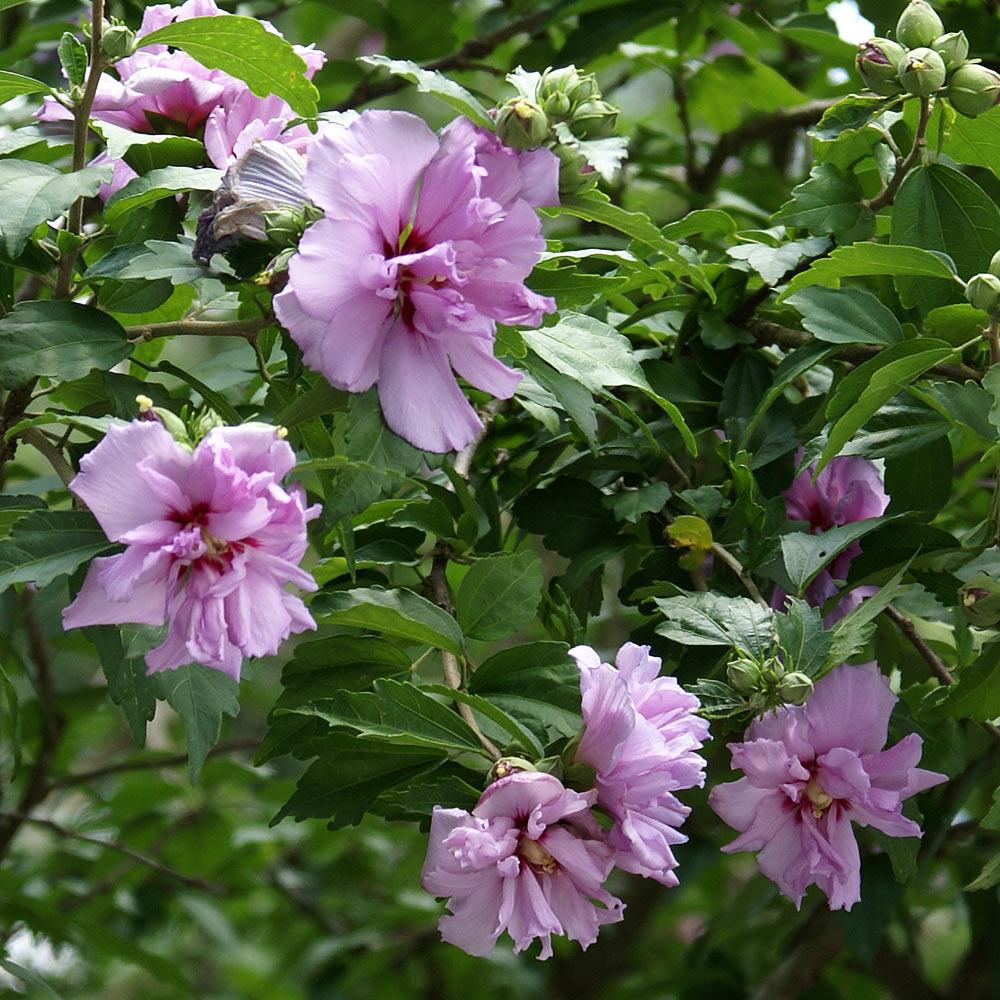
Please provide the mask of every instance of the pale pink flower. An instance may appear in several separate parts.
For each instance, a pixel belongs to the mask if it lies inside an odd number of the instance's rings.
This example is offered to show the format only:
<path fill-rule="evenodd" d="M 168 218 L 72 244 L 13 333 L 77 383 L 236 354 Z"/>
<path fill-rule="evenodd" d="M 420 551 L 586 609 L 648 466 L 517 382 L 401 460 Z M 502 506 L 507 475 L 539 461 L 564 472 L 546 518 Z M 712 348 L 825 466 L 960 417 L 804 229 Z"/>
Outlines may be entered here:
<path fill-rule="evenodd" d="M 694 713 L 699 707 L 698 699 L 684 690 L 673 676 L 659 677 L 662 660 L 649 654 L 649 647 L 627 642 L 618 652 L 615 667 L 602 662 L 594 649 L 581 645 L 569 651 L 580 667 L 584 727 L 575 758 L 595 768 L 598 804 L 615 820 L 607 839 L 616 852 L 614 863 L 626 871 L 655 879 L 670 887 L 678 884 L 673 846 L 688 840 L 678 829 L 691 810 L 677 799 L 675 792 L 703 785 L 705 760 L 696 752 L 709 737 L 707 721 Z"/>
<path fill-rule="evenodd" d="M 479 389 L 501 398 L 510 398 L 521 376 L 493 356 L 496 323 L 537 325 L 555 302 L 530 291 L 523 283 L 544 247 L 534 207 L 557 200 L 558 162 L 547 149 L 518 154 L 462 118 L 451 123 L 438 138 L 416 115 L 392 111 L 366 111 L 346 127 L 329 128 L 310 145 L 305 176 L 306 193 L 326 215 L 307 230 L 289 266 L 289 286 L 274 299 L 277 316 L 303 351 L 303 360 L 337 387 L 359 393 L 376 384 L 387 425 L 419 448 L 437 452 L 463 448 L 481 430 L 481 422 L 458 386 L 453 370 Z"/>
<path fill-rule="evenodd" d="M 537 938 L 541 941 L 540 959 L 552 956 L 551 935 L 564 935 L 586 948 L 596 940 L 601 925 L 621 921 L 624 904 L 602 887 L 612 868 L 612 851 L 602 840 L 600 829 L 590 812 L 594 796 L 566 789 L 556 777 L 540 772 L 519 772 L 494 782 L 483 793 L 473 811 L 435 807 L 421 883 L 430 894 L 448 898 L 449 913 L 438 922 L 444 940 L 475 956 L 490 955 L 500 934 L 506 930 L 514 942 L 515 954 L 524 950 Z"/>
<path fill-rule="evenodd" d="M 306 507 L 300 489 L 285 490 L 280 482 L 295 465 L 294 451 L 264 423 L 215 428 L 192 450 L 180 446 L 158 420 L 138 420 L 122 427 L 112 427 L 100 444 L 84 456 L 70 488 L 90 509 L 111 541 L 125 545 L 123 553 L 93 560 L 78 598 L 63 612 L 64 628 L 130 623 L 169 626 L 164 642 L 145 655 L 149 673 L 197 662 L 239 678 L 243 657 L 273 655 L 288 635 L 316 627 L 301 598 L 284 590 L 289 582 L 308 592 L 317 588 L 312 576 L 298 567 L 307 547 L 306 522 L 319 515 L 319 507 Z"/>
<path fill-rule="evenodd" d="M 902 815 L 901 803 L 910 796 L 947 780 L 946 776 L 916 767 L 922 751 L 922 739 L 913 732 L 885 751 L 890 716 L 897 699 L 875 664 L 860 666 L 841 665 L 820 680 L 804 706 L 787 706 L 751 724 L 743 742 L 730 744 L 732 767 L 745 773 L 738 781 L 713 787 L 708 800 L 720 817 L 740 833 L 723 851 L 757 851 L 760 868 L 798 908 L 808 885 L 815 884 L 827 895 L 830 909 L 850 909 L 860 898 L 860 855 L 851 822 L 871 826 L 892 837 L 921 837 L 919 825 Z"/>

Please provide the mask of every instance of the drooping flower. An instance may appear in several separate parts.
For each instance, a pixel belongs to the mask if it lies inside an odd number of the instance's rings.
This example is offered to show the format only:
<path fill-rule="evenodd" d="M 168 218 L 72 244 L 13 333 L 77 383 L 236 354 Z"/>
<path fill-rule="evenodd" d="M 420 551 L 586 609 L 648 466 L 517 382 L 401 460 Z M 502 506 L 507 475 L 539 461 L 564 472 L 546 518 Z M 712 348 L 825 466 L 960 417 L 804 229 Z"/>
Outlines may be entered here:
<path fill-rule="evenodd" d="M 196 135 L 204 127 L 206 150 L 211 161 L 222 170 L 256 137 L 302 143 L 309 130 L 299 125 L 286 134 L 285 127 L 296 116 L 281 98 L 254 96 L 245 83 L 220 70 L 209 69 L 181 50 L 171 50 L 165 45 L 142 46 L 143 37 L 171 23 L 209 16 L 230 16 L 211 0 L 189 0 L 177 7 L 161 4 L 146 7 L 136 37 L 138 47 L 133 54 L 114 62 L 117 79 L 107 73 L 101 75 L 92 111 L 93 119 L 140 133 L 174 133 Z M 43 121 L 69 120 L 73 115 L 52 97 L 46 97 L 37 117 Z M 311 77 L 323 64 L 326 56 L 312 46 L 293 46 L 306 65 L 306 75 Z M 102 189 L 102 197 L 108 197 L 134 176 L 130 168 L 116 166 L 113 181 Z M 263 20 L 264 27 L 276 33 L 274 26 Z"/>
<path fill-rule="evenodd" d="M 580 668 L 584 727 L 575 757 L 596 769 L 597 802 L 615 820 L 607 841 L 615 850 L 615 862 L 621 869 L 673 886 L 678 884 L 672 847 L 688 839 L 678 829 L 691 810 L 677 799 L 675 792 L 704 784 L 704 759 L 696 752 L 708 738 L 709 722 L 693 713 L 699 706 L 698 699 L 684 690 L 673 676 L 659 677 L 662 660 L 649 654 L 649 647 L 628 643 L 619 650 L 614 667 L 603 662 L 591 647 L 579 646 L 569 651 Z"/>
<path fill-rule="evenodd" d="M 518 153 L 462 118 L 451 123 L 438 138 L 416 115 L 391 111 L 366 111 L 346 127 L 328 129 L 310 145 L 305 178 L 306 193 L 326 215 L 307 230 L 289 266 L 289 286 L 275 298 L 275 312 L 303 351 L 304 361 L 337 387 L 360 393 L 376 383 L 387 425 L 421 449 L 439 452 L 462 448 L 481 430 L 481 422 L 461 391 L 451 369 L 481 390 L 504 399 L 512 394 L 521 376 L 493 356 L 496 323 L 537 325 L 555 303 L 528 290 L 523 283 L 544 247 L 534 206 L 557 201 L 558 162 L 546 149 Z"/>
<path fill-rule="evenodd" d="M 84 457 L 70 488 L 91 510 L 110 540 L 127 546 L 122 553 L 92 561 L 78 598 L 63 612 L 63 627 L 132 623 L 169 626 L 164 642 L 145 655 L 149 673 L 197 662 L 239 678 L 243 657 L 271 655 L 290 634 L 316 627 L 301 598 L 285 591 L 288 582 L 308 591 L 317 588 L 312 576 L 298 567 L 307 547 L 305 524 L 320 513 L 318 507 L 306 507 L 299 489 L 284 490 L 280 482 L 296 463 L 293 451 L 271 426 L 256 424 L 213 428 L 192 451 L 179 445 L 159 421 L 137 420 L 123 427 L 113 427 L 100 444 Z"/>
<path fill-rule="evenodd" d="M 841 456 L 831 459 L 813 483 L 814 465 L 799 474 L 784 494 L 788 519 L 808 522 L 811 534 L 820 534 L 832 528 L 883 515 L 890 501 L 877 466 L 873 462 L 860 457 Z M 806 598 L 814 607 L 821 607 L 840 591 L 837 582 L 845 580 L 852 562 L 861 551 L 860 544 L 854 541 L 817 575 L 806 590 Z M 857 587 L 852 590 L 825 619 L 828 626 L 843 616 L 878 590 L 874 587 Z M 780 588 L 775 588 L 771 603 L 778 610 L 784 607 L 787 594 Z"/>
<path fill-rule="evenodd" d="M 516 772 L 493 783 L 483 793 L 473 811 L 436 807 L 432 815 L 429 846 L 420 881 L 425 889 L 436 896 L 449 897 L 448 913 L 438 923 L 443 939 L 470 954 L 480 956 L 490 955 L 500 934 L 506 930 L 514 942 L 515 954 L 525 950 L 536 937 L 542 943 L 540 959 L 552 956 L 551 935 L 565 935 L 586 949 L 597 937 L 601 925 L 621 921 L 624 904 L 602 887 L 612 868 L 612 850 L 603 842 L 600 829 L 590 812 L 594 793 L 582 794 L 565 788 L 555 776 L 538 772 Z"/>
<path fill-rule="evenodd" d="M 874 827 L 893 837 L 921 837 L 919 825 L 901 814 L 904 799 L 947 780 L 946 776 L 916 767 L 922 753 L 922 738 L 912 733 L 884 751 L 890 715 L 897 699 L 875 664 L 861 666 L 842 665 L 816 683 L 813 693 L 803 706 L 787 706 L 753 723 L 740 743 L 729 744 L 734 769 L 743 770 L 744 778 L 714 787 L 708 800 L 720 817 L 741 834 L 723 848 L 724 852 L 757 851 L 759 867 L 798 908 L 809 884 L 816 884 L 828 897 L 830 909 L 850 909 L 860 898 L 860 856 L 851 822 Z"/>

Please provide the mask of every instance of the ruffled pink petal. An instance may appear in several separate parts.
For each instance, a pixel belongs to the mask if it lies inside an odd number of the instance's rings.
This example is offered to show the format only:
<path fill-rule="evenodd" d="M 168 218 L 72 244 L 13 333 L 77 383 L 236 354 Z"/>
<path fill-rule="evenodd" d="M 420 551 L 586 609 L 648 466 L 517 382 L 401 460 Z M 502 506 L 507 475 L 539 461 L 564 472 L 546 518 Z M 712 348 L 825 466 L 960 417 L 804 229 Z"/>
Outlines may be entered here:
<path fill-rule="evenodd" d="M 810 740 L 817 754 L 822 754 L 835 747 L 846 747 L 862 755 L 876 752 L 884 746 L 887 736 L 889 719 L 897 699 L 890 689 L 888 680 L 874 663 L 861 666 L 841 666 L 818 681 L 813 692 L 805 706 L 804 712 L 809 722 Z"/>

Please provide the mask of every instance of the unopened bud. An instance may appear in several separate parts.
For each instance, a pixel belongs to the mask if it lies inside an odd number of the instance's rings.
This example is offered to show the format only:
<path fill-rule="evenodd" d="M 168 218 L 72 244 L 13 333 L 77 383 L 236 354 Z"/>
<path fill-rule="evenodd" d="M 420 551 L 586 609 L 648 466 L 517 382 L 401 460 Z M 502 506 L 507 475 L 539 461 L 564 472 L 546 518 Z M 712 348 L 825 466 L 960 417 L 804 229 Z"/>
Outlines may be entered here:
<path fill-rule="evenodd" d="M 510 756 L 498 759 L 493 765 L 489 773 L 488 781 L 491 783 L 516 773 L 536 770 L 535 765 L 523 758 Z"/>
<path fill-rule="evenodd" d="M 778 692 L 783 701 L 788 704 L 800 705 L 804 703 L 813 691 L 813 681 L 806 675 L 799 672 L 792 672 L 785 675 L 781 680 L 778 687 Z"/>
<path fill-rule="evenodd" d="M 574 111 L 569 123 L 573 133 L 581 139 L 598 139 L 608 137 L 614 133 L 618 115 L 618 109 L 607 102 L 599 99 L 590 99 L 579 104 Z"/>
<path fill-rule="evenodd" d="M 542 104 L 542 109 L 550 120 L 561 121 L 565 119 L 569 114 L 572 108 L 572 104 L 568 96 L 561 92 L 555 92 L 548 96 Z"/>
<path fill-rule="evenodd" d="M 112 61 L 127 57 L 132 54 L 135 48 L 135 33 L 125 25 L 121 24 L 114 25 L 106 25 L 102 34 L 100 49 L 103 56 Z"/>
<path fill-rule="evenodd" d="M 213 410 L 205 408 L 195 419 L 192 424 L 193 435 L 195 440 L 199 441 L 212 430 L 225 424 L 222 418 Z"/>
<path fill-rule="evenodd" d="M 1000 277 L 1000 250 L 998 250 L 991 259 L 988 269 L 989 273 L 994 275 Z"/>
<path fill-rule="evenodd" d="M 759 667 L 754 661 L 742 658 L 730 662 L 727 667 L 727 677 L 730 684 L 740 693 L 749 694 L 757 688 L 761 678 Z"/>
<path fill-rule="evenodd" d="M 890 96 L 903 92 L 898 77 L 898 71 L 906 54 L 902 46 L 890 40 L 875 37 L 859 45 L 856 60 L 856 67 L 866 86 L 875 93 L 885 96 Z"/>
<path fill-rule="evenodd" d="M 901 65 L 899 73 L 900 82 L 908 93 L 918 96 L 928 96 L 934 93 L 944 85 L 947 73 L 942 57 L 931 48 L 915 48 L 910 51 Z"/>
<path fill-rule="evenodd" d="M 572 106 L 592 98 L 600 98 L 600 92 L 595 75 L 591 73 L 580 73 L 574 65 L 545 70 L 542 75 L 537 92 L 537 98 L 543 105 L 554 93 L 564 94 Z"/>
<path fill-rule="evenodd" d="M 1000 582 L 983 574 L 977 574 L 959 592 L 963 614 L 970 623 L 981 628 L 990 628 L 1000 622 Z"/>
<path fill-rule="evenodd" d="M 961 65 L 967 60 L 969 53 L 969 43 L 964 31 L 947 33 L 936 39 L 931 47 L 942 57 L 947 70 L 951 71 Z"/>
<path fill-rule="evenodd" d="M 555 145 L 553 150 L 560 162 L 559 177 L 559 193 L 564 196 L 583 193 L 596 186 L 597 176 L 584 155 L 575 147 L 563 144 Z"/>
<path fill-rule="evenodd" d="M 155 406 L 152 399 L 146 395 L 140 394 L 135 399 L 139 409 L 139 420 L 160 422 L 165 428 L 178 442 L 187 444 L 188 440 L 187 429 L 183 420 L 171 411 L 163 407 Z"/>
<path fill-rule="evenodd" d="M 300 207 L 284 205 L 277 208 L 261 212 L 266 237 L 268 241 L 282 248 L 298 246 L 306 225 L 305 215 Z"/>
<path fill-rule="evenodd" d="M 968 63 L 956 68 L 949 81 L 946 96 L 956 111 L 968 117 L 975 117 L 991 109 L 1000 101 L 1000 75 L 985 66 L 973 63 Z"/>
<path fill-rule="evenodd" d="M 535 149 L 545 141 L 549 134 L 549 123 L 545 112 L 535 102 L 519 97 L 507 101 L 499 110 L 496 121 L 496 131 L 502 142 L 513 148 L 521 150 Z"/>
<path fill-rule="evenodd" d="M 899 17 L 896 28 L 896 38 L 903 45 L 909 48 L 913 48 L 930 45 L 943 34 L 944 27 L 940 18 L 931 6 L 924 0 L 912 0 Z"/>
<path fill-rule="evenodd" d="M 981 273 L 972 277 L 968 282 L 965 289 L 965 296 L 968 302 L 976 308 L 984 311 L 993 316 L 1000 315 L 1000 277 L 991 273 Z"/>

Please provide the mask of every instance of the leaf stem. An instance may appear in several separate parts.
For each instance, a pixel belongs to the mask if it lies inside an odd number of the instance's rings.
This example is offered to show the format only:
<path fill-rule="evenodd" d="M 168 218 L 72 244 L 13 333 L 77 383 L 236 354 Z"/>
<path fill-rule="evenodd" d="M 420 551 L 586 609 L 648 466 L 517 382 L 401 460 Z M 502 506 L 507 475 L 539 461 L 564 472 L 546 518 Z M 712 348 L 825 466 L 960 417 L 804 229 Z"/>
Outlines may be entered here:
<path fill-rule="evenodd" d="M 899 162 L 890 180 L 876 196 L 862 203 L 874 213 L 892 203 L 910 169 L 917 163 L 926 144 L 926 134 L 932 111 L 931 99 L 927 97 L 921 97 L 919 118 L 911 149 L 903 160 Z"/>
<path fill-rule="evenodd" d="M 45 457 L 64 485 L 68 487 L 75 475 L 73 468 L 65 459 L 60 449 L 55 446 L 43 433 L 36 428 L 28 428 L 20 434 L 22 440 L 33 447 Z"/>

